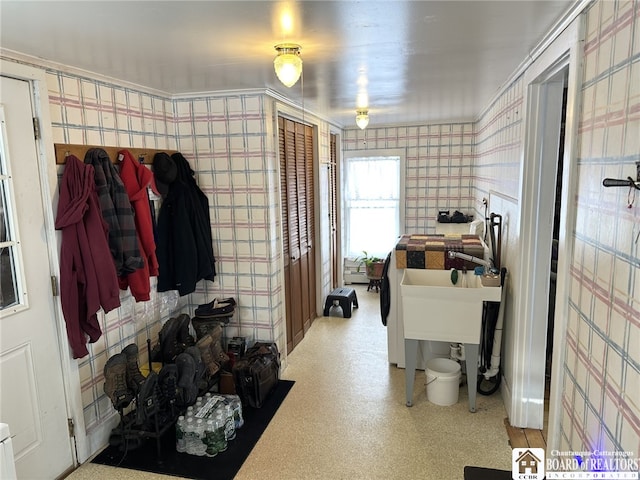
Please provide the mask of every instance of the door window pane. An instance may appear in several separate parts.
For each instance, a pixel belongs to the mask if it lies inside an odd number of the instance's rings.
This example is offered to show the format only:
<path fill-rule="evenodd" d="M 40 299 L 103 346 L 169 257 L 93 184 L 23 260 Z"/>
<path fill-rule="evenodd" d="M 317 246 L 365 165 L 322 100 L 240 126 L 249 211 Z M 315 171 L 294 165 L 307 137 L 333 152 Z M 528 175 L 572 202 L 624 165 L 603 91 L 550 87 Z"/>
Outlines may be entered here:
<path fill-rule="evenodd" d="M 0 133 L 0 310 L 15 305 L 19 302 L 15 258 L 17 246 L 13 236 L 11 212 L 9 200 L 9 178 L 7 174 L 8 169 L 6 163 L 4 132 L 4 128 L 0 128 Z"/>

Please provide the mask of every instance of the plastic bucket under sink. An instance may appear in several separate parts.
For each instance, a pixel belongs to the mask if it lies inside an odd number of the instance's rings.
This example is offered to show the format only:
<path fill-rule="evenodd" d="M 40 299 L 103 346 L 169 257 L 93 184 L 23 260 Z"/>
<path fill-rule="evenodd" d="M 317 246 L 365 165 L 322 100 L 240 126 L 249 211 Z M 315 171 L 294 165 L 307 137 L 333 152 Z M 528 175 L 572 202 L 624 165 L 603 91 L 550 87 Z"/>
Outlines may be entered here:
<path fill-rule="evenodd" d="M 425 371 L 427 382 L 426 388 L 427 398 L 431 403 L 442 406 L 451 406 L 458 402 L 461 373 L 461 367 L 459 363 L 453 360 L 446 358 L 434 358 L 427 362 Z"/>

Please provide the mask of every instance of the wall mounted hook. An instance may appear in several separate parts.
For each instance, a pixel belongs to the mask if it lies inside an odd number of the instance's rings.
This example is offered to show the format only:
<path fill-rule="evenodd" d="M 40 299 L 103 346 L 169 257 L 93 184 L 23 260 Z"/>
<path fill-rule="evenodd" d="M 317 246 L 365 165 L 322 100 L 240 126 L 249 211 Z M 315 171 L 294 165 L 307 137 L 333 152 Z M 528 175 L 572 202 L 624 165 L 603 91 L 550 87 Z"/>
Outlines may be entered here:
<path fill-rule="evenodd" d="M 636 161 L 636 181 L 630 176 L 625 179 L 618 179 L 606 178 L 602 181 L 604 187 L 628 187 L 637 189 L 635 190 L 640 190 L 640 161 Z"/>
<path fill-rule="evenodd" d="M 628 177 L 627 179 L 619 179 L 605 178 L 602 183 L 606 187 L 632 187 L 640 191 L 640 181 L 634 181 L 632 177 Z"/>

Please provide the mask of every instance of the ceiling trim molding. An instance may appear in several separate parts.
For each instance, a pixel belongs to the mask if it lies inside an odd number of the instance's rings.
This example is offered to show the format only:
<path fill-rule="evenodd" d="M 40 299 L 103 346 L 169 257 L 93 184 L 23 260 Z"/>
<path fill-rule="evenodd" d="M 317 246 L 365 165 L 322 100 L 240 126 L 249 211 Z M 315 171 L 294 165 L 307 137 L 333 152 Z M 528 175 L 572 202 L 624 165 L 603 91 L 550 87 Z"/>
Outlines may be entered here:
<path fill-rule="evenodd" d="M 175 94 L 171 95 L 172 100 L 185 100 L 203 98 L 236 96 L 243 95 L 263 95 L 267 94 L 267 89 L 263 88 L 255 88 L 249 89 L 230 89 L 226 90 L 204 91 L 188 93 Z"/>
<path fill-rule="evenodd" d="M 267 88 L 264 93 L 281 104 L 296 110 L 305 117 L 311 117 L 316 121 L 321 121 L 327 123 L 328 125 L 336 127 L 342 130 L 345 129 L 343 125 L 322 115 L 320 115 L 283 95 L 280 92 Z"/>
<path fill-rule="evenodd" d="M 581 13 L 587 9 L 589 5 L 597 0 L 576 0 L 554 24 L 551 28 L 531 50 L 529 54 L 520 64 L 502 85 L 486 105 L 479 113 L 474 121 L 476 122 L 481 120 L 494 104 L 504 93 L 538 58 L 545 50 Z"/>
<path fill-rule="evenodd" d="M 477 120 L 468 118 L 466 119 L 439 121 L 434 121 L 426 120 L 422 122 L 396 123 L 383 123 L 374 125 L 370 124 L 365 130 L 381 129 L 388 128 L 415 128 L 431 126 L 460 125 L 466 124 L 471 125 L 475 128 Z M 352 130 L 360 132 L 362 130 L 354 124 L 354 126 L 343 127 L 343 131 L 352 131 Z"/>
<path fill-rule="evenodd" d="M 172 94 L 166 92 L 112 77 L 107 76 L 79 68 L 48 60 L 38 57 L 7 49 L 0 47 L 0 58 L 9 61 L 47 70 L 52 70 L 96 81 L 131 89 L 170 100 L 173 98 Z"/>

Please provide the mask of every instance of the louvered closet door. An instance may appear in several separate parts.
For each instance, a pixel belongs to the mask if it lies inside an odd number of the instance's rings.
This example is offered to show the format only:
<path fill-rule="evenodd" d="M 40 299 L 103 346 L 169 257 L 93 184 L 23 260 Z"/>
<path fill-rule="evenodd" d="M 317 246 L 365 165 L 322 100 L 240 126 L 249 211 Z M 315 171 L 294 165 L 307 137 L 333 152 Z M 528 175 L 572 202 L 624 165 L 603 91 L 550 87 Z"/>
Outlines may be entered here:
<path fill-rule="evenodd" d="M 313 129 L 288 119 L 279 118 L 279 133 L 283 230 L 285 281 L 285 292 L 287 312 L 287 350 L 291 351 L 302 339 L 315 317 L 315 262 L 313 252 L 313 240 L 315 232 L 313 162 Z"/>
<path fill-rule="evenodd" d="M 306 258 L 308 269 L 307 275 L 308 279 L 308 300 L 309 306 L 308 313 L 308 317 L 305 317 L 305 332 L 307 331 L 316 316 L 316 257 L 313 243 L 315 238 L 315 206 L 314 181 L 313 128 L 307 125 L 305 128 L 305 175 L 307 199 L 306 206 L 306 224 L 307 232 L 306 237 L 307 241 Z"/>
<path fill-rule="evenodd" d="M 287 351 L 291 351 L 293 346 L 293 327 L 292 318 L 291 297 L 289 293 L 291 288 L 291 257 L 289 225 L 289 206 L 287 190 L 288 180 L 287 174 L 286 151 L 286 144 L 285 123 L 283 118 L 279 117 L 278 120 L 279 145 L 279 158 L 281 193 L 282 225 L 284 277 L 286 321 Z"/>

